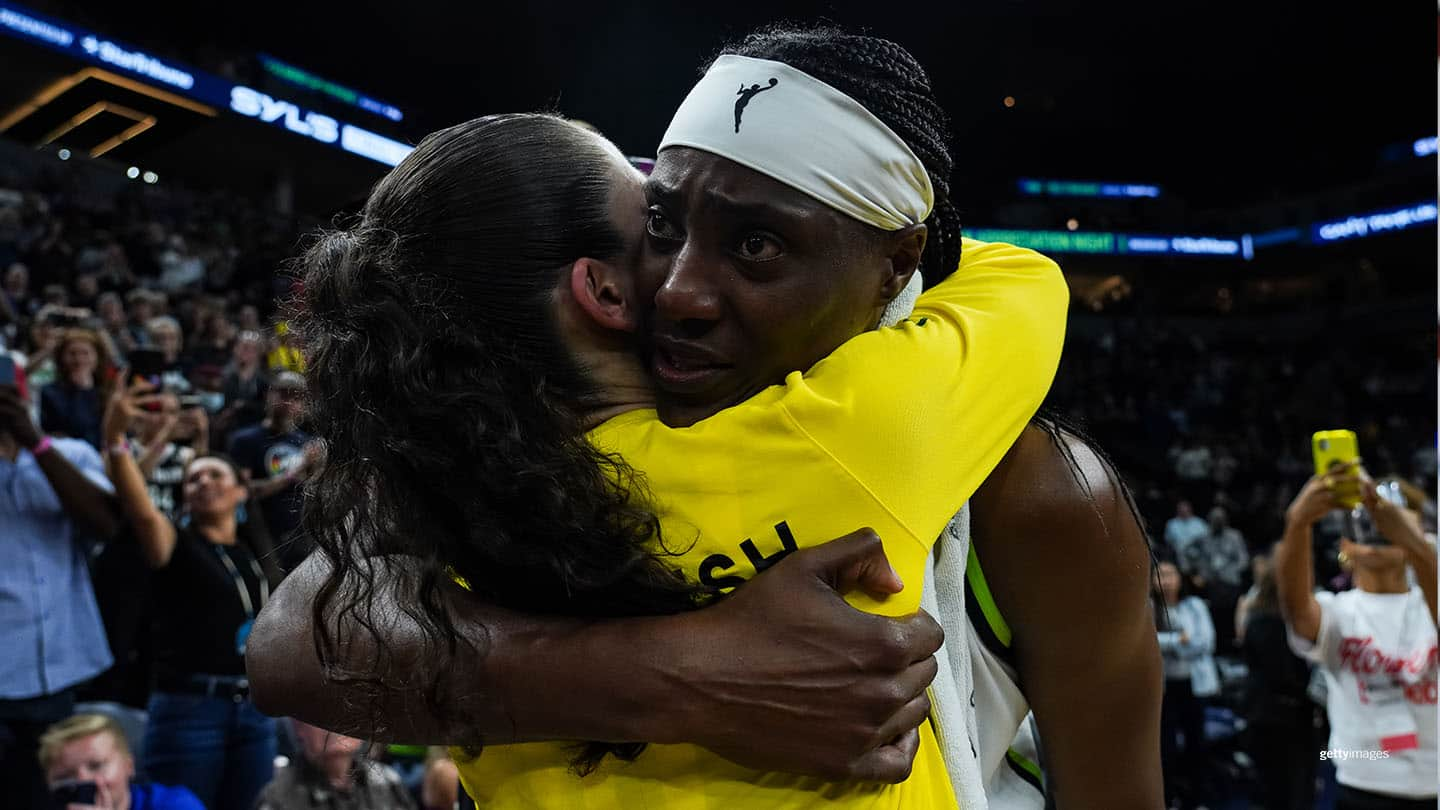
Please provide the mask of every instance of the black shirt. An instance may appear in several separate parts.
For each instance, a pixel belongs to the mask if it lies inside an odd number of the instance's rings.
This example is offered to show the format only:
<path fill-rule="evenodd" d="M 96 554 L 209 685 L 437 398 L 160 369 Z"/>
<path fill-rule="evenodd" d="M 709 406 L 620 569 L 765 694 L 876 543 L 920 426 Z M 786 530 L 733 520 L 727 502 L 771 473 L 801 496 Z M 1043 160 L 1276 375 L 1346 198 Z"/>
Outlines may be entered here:
<path fill-rule="evenodd" d="M 67 382 L 55 382 L 41 388 L 41 427 L 44 431 L 58 433 L 83 440 L 99 450 L 101 439 L 101 421 L 102 403 L 99 391 L 94 388 L 85 389 L 76 387 Z"/>
<path fill-rule="evenodd" d="M 173 520 L 178 519 L 185 467 L 194 455 L 190 448 L 183 447 L 172 442 L 165 446 L 146 482 L 151 501 L 167 518 Z M 134 452 L 138 461 L 144 450 L 137 447 Z"/>
<path fill-rule="evenodd" d="M 1253 613 L 1247 618 L 1243 647 L 1249 674 L 1248 689 L 1250 723 L 1293 724 L 1307 725 L 1313 710 L 1307 693 L 1310 679 L 1309 665 L 1289 650 L 1284 621 L 1278 613 Z"/>
<path fill-rule="evenodd" d="M 263 603 L 261 581 L 263 577 L 254 555 L 243 542 L 230 547 L 213 544 L 188 528 L 177 529 L 176 546 L 168 565 L 155 573 L 154 590 L 156 605 L 155 638 L 157 672 L 161 677 L 196 674 L 241 675 L 245 673 L 244 660 L 237 647 L 237 633 L 254 615 L 245 608 L 235 579 L 222 560 L 222 555 L 228 556 L 246 588 L 253 613 L 258 613 Z"/>

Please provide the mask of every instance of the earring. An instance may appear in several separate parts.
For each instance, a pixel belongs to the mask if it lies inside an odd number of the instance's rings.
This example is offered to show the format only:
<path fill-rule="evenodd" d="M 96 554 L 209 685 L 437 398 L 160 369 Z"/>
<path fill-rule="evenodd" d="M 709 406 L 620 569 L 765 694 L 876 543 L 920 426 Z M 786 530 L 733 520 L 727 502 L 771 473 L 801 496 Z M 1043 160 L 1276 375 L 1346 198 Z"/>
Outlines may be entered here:
<path fill-rule="evenodd" d="M 237 524 L 248 522 L 248 514 L 244 502 L 237 505 L 235 512 L 235 516 Z"/>
<path fill-rule="evenodd" d="M 177 521 L 178 526 L 183 529 L 188 528 L 191 522 L 191 516 L 189 512 L 185 510 L 179 517 Z"/>
<path fill-rule="evenodd" d="M 1337 553 L 1337 562 L 1342 569 L 1349 571 L 1351 563 L 1350 557 L 1343 550 Z"/>

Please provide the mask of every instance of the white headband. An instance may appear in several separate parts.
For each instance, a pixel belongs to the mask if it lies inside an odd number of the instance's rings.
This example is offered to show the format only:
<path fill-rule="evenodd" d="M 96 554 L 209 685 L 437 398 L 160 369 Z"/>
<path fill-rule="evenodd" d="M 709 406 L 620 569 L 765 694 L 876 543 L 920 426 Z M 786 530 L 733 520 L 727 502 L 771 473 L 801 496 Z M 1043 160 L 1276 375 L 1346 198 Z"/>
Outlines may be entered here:
<path fill-rule="evenodd" d="M 716 154 L 780 181 L 853 218 L 890 232 L 923 222 L 933 208 L 933 188 L 922 162 L 898 135 L 856 101 L 827 84 L 781 62 L 723 54 L 679 106 L 658 148 L 691 147 Z"/>

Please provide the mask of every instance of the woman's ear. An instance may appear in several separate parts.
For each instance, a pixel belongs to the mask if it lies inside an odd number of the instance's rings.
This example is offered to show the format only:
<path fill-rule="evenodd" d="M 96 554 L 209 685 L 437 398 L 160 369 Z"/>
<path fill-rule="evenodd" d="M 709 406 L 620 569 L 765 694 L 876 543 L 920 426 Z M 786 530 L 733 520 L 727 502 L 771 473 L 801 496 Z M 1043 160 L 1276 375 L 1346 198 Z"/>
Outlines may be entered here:
<path fill-rule="evenodd" d="M 570 273 L 570 287 L 572 295 L 582 312 L 598 327 L 612 331 L 633 332 L 639 327 L 636 311 L 632 304 L 633 287 L 629 275 L 611 263 L 591 258 L 581 258 L 572 265 Z"/>

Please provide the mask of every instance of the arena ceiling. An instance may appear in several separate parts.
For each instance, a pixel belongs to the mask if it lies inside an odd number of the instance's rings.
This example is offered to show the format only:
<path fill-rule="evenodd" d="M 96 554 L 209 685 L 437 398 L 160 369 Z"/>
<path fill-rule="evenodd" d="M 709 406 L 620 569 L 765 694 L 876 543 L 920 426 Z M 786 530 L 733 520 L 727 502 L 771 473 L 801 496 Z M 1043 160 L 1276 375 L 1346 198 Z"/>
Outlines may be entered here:
<path fill-rule="evenodd" d="M 80 3 L 60 1 L 29 4 L 183 59 L 188 54 L 263 51 L 405 109 L 400 131 L 412 139 L 435 127 L 489 112 L 551 107 L 592 122 L 632 154 L 648 154 L 703 59 L 727 40 L 767 21 L 824 19 L 891 38 L 909 47 L 928 68 L 954 123 L 959 187 L 986 195 L 1022 176 L 1083 178 L 1159 184 L 1203 206 L 1254 202 L 1348 182 L 1373 170 L 1382 148 L 1436 133 L 1436 40 L 1429 6 L 1417 3 L 1183 2 L 1076 3 L 1047 0 L 899 4 L 809 0 L 591 3 L 293 2 L 262 0 L 241 4 Z"/>

